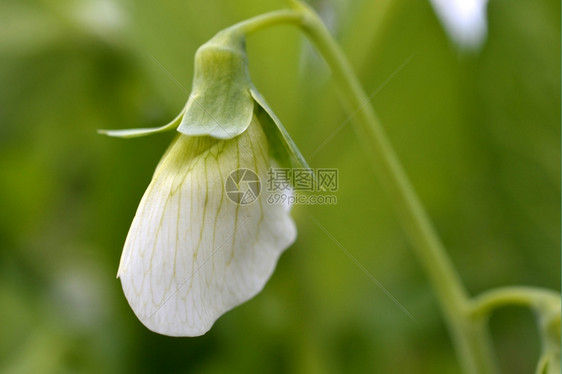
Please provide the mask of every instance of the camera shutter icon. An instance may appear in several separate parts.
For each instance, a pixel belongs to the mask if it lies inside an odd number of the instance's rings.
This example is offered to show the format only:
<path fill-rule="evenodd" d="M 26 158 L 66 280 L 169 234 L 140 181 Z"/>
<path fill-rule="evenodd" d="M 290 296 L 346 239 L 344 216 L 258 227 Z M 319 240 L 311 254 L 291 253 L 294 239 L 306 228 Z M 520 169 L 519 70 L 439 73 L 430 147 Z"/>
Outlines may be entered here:
<path fill-rule="evenodd" d="M 247 205 L 252 203 L 259 197 L 261 190 L 261 183 L 257 174 L 251 170 L 243 168 L 234 171 L 230 174 L 225 183 L 225 190 L 229 199 L 236 204 L 243 205 Z"/>

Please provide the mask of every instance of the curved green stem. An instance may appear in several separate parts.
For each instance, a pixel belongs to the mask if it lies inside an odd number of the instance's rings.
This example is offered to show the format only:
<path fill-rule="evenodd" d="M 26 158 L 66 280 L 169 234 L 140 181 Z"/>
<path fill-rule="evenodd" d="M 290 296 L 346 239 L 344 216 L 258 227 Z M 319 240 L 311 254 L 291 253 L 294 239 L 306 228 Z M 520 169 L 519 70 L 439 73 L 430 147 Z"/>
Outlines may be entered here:
<path fill-rule="evenodd" d="M 293 24 L 298 26 L 301 22 L 303 15 L 301 12 L 290 10 L 278 10 L 259 15 L 233 25 L 223 31 L 239 32 L 245 35 L 247 35 L 272 26 L 282 24 Z"/>
<path fill-rule="evenodd" d="M 472 318 L 481 321 L 485 321 L 496 308 L 512 305 L 528 307 L 536 312 L 537 316 L 537 322 L 540 333 L 542 348 L 541 356 L 538 362 L 536 372 L 537 374 L 550 373 L 560 373 L 561 306 L 561 301 L 560 294 L 554 291 L 532 287 L 505 287 L 497 289 L 486 291 L 472 300 L 470 309 Z"/>
<path fill-rule="evenodd" d="M 323 24 L 313 11 L 303 5 L 298 4 L 299 10 L 305 14 L 301 27 L 324 57 L 333 72 L 334 78 L 352 110 L 357 114 L 356 128 L 362 141 L 381 180 L 409 235 L 414 248 L 432 282 L 463 366 L 466 372 L 483 374 L 497 372 L 486 329 L 483 323 L 467 318 L 468 296 L 452 264 L 421 203 L 417 197 L 371 105 L 369 100 L 342 51 Z"/>
<path fill-rule="evenodd" d="M 497 289 L 491 290 L 485 292 L 481 295 L 476 297 L 471 301 L 470 308 L 471 317 L 478 319 L 485 318 L 496 308 L 509 305 L 515 305 L 526 306 L 541 312 L 548 305 L 560 305 L 560 295 L 553 291 L 531 287 L 505 287 Z"/>

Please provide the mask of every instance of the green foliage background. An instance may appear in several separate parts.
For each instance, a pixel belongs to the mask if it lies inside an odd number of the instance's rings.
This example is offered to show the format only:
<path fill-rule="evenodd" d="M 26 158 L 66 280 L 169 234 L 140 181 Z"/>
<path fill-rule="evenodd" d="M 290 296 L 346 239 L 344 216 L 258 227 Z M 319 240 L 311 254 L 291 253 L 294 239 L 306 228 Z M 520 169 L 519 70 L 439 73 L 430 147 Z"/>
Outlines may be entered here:
<path fill-rule="evenodd" d="M 325 65 L 292 27 L 278 27 L 248 38 L 252 78 L 292 135 L 312 167 L 338 167 L 340 184 L 336 206 L 298 206 L 293 211 L 300 232 L 296 243 L 282 256 L 274 276 L 260 295 L 222 317 L 208 334 L 199 338 L 171 338 L 151 333 L 134 317 L 115 276 L 124 239 L 138 203 L 173 133 L 128 141 L 98 136 L 95 129 L 155 126 L 168 122 L 181 108 L 189 93 L 195 49 L 220 29 L 248 17 L 285 6 L 273 0 L 150 1 L 146 0 L 1 0 L 0 17 L 0 373 L 140 373 L 163 372 L 202 373 L 367 373 L 458 373 L 459 368 L 432 291 L 349 123 L 341 126 L 351 115 L 341 106 Z M 463 53 L 450 42 L 427 1 L 412 0 L 342 1 L 314 2 L 344 47 L 412 180 L 471 294 L 497 286 L 521 284 L 560 289 L 560 2 L 552 0 L 489 0 L 489 39 L 478 53 Z M 493 315 L 491 327 L 501 366 L 505 373 L 531 373 L 540 350 L 532 313 L 510 307 Z M 415 316 L 411 320 L 359 269 L 317 225 L 317 220 Z"/>

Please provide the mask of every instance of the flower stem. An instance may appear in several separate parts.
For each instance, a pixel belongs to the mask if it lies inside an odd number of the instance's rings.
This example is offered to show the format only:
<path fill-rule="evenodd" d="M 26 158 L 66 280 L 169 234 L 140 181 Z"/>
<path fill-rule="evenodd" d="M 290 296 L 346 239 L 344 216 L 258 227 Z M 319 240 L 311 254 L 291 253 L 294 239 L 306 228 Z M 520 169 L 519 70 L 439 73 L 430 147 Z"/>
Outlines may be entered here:
<path fill-rule="evenodd" d="M 239 32 L 245 35 L 253 33 L 265 28 L 280 24 L 289 24 L 300 25 L 303 17 L 303 13 L 293 10 L 278 10 L 276 11 L 268 12 L 233 25 L 223 31 Z"/>
<path fill-rule="evenodd" d="M 300 9 L 305 15 L 301 27 L 323 56 L 332 70 L 335 80 L 353 112 L 355 111 L 359 120 L 355 122 L 359 137 L 368 151 L 373 165 L 409 235 L 416 253 L 429 276 L 438 298 L 463 366 L 467 373 L 484 374 L 498 372 L 491 351 L 488 336 L 484 324 L 469 318 L 468 309 L 468 297 L 453 265 L 447 256 L 443 245 L 435 231 L 420 201 L 416 195 L 371 105 L 368 97 L 362 88 L 342 51 L 316 14 L 306 6 L 300 4 Z"/>
<path fill-rule="evenodd" d="M 287 23 L 299 26 L 313 43 L 331 68 L 342 95 L 358 119 L 355 123 L 358 134 L 382 183 L 386 190 L 410 238 L 416 253 L 427 273 L 435 290 L 462 365 L 467 374 L 490 374 L 498 372 L 492 353 L 485 321 L 472 317 L 468 296 L 453 266 L 420 201 L 416 195 L 373 109 L 367 96 L 342 51 L 314 11 L 304 4 L 294 0 L 290 2 L 295 9 L 268 13 L 231 26 L 230 31 L 242 31 L 245 35 L 273 25 Z"/>

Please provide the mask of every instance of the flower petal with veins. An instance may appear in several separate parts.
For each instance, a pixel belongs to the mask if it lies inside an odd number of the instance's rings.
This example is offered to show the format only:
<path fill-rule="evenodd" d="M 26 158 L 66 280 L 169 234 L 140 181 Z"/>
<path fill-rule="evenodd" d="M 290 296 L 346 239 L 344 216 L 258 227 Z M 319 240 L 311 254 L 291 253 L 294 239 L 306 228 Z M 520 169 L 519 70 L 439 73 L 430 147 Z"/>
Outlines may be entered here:
<path fill-rule="evenodd" d="M 268 204 L 267 199 L 271 191 L 264 190 L 252 204 L 234 204 L 225 193 L 225 181 L 233 171 L 244 168 L 256 173 L 265 182 L 270 162 L 268 144 L 258 119 L 254 116 L 247 130 L 235 138 L 224 140 L 203 136 L 178 135 L 161 160 L 150 184 L 141 201 L 127 237 L 118 272 L 126 296 L 134 312 L 144 325 L 155 332 L 172 336 L 196 336 L 204 334 L 222 314 L 253 297 L 263 288 L 273 272 L 279 256 L 296 239 L 296 229 L 288 210 L 281 204 Z"/>

